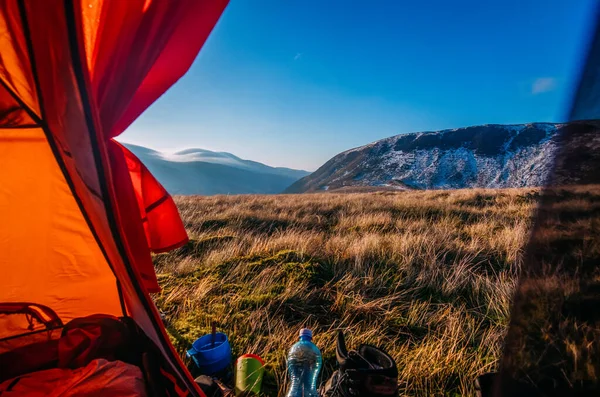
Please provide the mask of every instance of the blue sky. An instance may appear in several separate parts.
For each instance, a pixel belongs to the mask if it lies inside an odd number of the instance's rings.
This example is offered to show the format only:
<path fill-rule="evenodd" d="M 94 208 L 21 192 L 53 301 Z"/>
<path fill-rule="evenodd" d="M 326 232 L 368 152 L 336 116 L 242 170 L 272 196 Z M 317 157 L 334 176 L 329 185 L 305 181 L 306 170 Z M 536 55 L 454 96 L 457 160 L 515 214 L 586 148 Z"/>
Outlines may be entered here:
<path fill-rule="evenodd" d="M 232 0 L 188 73 L 152 106 L 121 136 L 120 140 L 164 151 L 195 147 L 228 152 L 271 165 L 314 170 L 334 155 L 344 150 L 397 134 L 491 123 L 522 123 L 536 121 L 562 121 L 588 42 L 596 0 L 506 0 L 440 1 Z"/>

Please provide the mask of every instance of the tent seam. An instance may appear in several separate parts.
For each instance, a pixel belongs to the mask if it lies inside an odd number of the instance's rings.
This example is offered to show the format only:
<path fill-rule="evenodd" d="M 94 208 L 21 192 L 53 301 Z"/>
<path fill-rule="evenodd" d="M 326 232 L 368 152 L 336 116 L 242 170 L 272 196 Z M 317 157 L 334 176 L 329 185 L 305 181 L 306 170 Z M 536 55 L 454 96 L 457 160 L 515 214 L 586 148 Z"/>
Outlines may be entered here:
<path fill-rule="evenodd" d="M 150 212 L 159 206 L 167 200 L 169 199 L 170 195 L 167 193 L 166 192 L 163 196 L 145 208 L 145 212 L 148 213 Z"/>

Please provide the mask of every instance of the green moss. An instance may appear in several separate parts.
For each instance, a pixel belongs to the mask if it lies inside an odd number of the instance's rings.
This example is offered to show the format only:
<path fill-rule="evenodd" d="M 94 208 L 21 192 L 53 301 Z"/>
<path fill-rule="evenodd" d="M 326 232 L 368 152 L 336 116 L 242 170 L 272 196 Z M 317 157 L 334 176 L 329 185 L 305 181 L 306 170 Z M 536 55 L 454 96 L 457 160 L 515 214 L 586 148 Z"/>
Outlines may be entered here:
<path fill-rule="evenodd" d="M 283 264 L 283 270 L 288 278 L 295 282 L 308 282 L 309 285 L 315 287 L 320 287 L 324 285 L 333 278 L 333 273 L 330 266 L 311 260 L 306 261 L 298 261 L 288 262 Z"/>
<path fill-rule="evenodd" d="M 289 262 L 284 264 L 283 268 L 285 272 L 288 277 L 295 281 L 310 281 L 316 276 L 318 264 L 311 262 Z"/>
<path fill-rule="evenodd" d="M 262 294 L 252 295 L 246 297 L 241 300 L 240 305 L 240 309 L 245 310 L 253 310 L 267 305 L 277 298 L 277 294 L 271 293 Z"/>
<path fill-rule="evenodd" d="M 301 261 L 305 256 L 295 251 L 291 250 L 283 250 L 278 252 L 273 255 L 265 257 L 254 257 L 252 261 L 247 266 L 251 269 L 262 268 L 266 267 L 294 261 Z"/>
<path fill-rule="evenodd" d="M 284 284 L 275 284 L 271 286 L 269 290 L 269 293 L 276 295 L 278 295 L 284 292 L 286 287 Z"/>
<path fill-rule="evenodd" d="M 220 293 L 224 294 L 229 293 L 239 293 L 243 291 L 246 287 L 245 286 L 241 284 L 231 283 L 224 283 L 226 284 L 221 284 L 218 289 Z"/>

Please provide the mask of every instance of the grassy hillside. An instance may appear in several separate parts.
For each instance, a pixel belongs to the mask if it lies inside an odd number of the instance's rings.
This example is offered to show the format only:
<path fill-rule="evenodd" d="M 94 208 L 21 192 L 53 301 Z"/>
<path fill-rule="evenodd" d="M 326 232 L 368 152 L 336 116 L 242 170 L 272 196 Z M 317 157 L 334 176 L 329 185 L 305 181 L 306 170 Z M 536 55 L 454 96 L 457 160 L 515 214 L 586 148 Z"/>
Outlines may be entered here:
<path fill-rule="evenodd" d="M 526 238 L 539 191 L 529 190 L 483 190 L 258 196 L 177 197 L 177 201 L 192 240 L 184 249 L 154 257 L 163 292 L 156 297 L 159 308 L 167 314 L 169 331 L 182 354 L 195 338 L 210 331 L 210 322 L 215 320 L 230 337 L 235 354 L 250 352 L 260 354 L 269 364 L 264 388 L 267 395 L 275 396 L 286 388 L 285 361 L 286 350 L 296 341 L 298 328 L 309 327 L 315 331 L 315 342 L 323 351 L 325 366 L 323 377 L 327 377 L 335 367 L 335 331 L 343 328 L 351 348 L 362 342 L 380 345 L 392 354 L 399 366 L 401 389 L 407 395 L 471 395 L 475 375 L 496 369 L 508 320 L 510 299 L 515 287 L 521 249 Z"/>

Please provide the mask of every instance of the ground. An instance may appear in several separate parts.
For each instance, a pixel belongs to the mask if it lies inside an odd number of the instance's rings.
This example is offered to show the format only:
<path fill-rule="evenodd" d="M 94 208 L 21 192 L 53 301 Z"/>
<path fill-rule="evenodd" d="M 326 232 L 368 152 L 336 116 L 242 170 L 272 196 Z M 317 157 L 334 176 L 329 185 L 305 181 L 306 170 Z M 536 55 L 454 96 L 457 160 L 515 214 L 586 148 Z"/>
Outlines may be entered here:
<path fill-rule="evenodd" d="M 479 374 L 496 369 L 509 319 L 510 304 L 520 264 L 520 254 L 526 240 L 539 191 L 534 189 L 430 191 L 260 196 L 176 197 L 177 202 L 192 241 L 183 249 L 154 257 L 162 292 L 155 297 L 158 305 L 167 315 L 169 332 L 182 355 L 194 339 L 209 332 L 212 320 L 230 337 L 235 355 L 252 352 L 261 355 L 268 363 L 264 390 L 266 395 L 275 396 L 286 389 L 285 356 L 301 327 L 313 328 L 315 342 L 324 353 L 324 380 L 335 367 L 335 334 L 338 329 L 345 331 L 350 348 L 362 343 L 376 344 L 389 352 L 398 363 L 400 387 L 404 396 L 472 395 L 474 378 Z"/>

